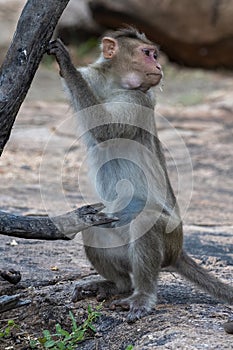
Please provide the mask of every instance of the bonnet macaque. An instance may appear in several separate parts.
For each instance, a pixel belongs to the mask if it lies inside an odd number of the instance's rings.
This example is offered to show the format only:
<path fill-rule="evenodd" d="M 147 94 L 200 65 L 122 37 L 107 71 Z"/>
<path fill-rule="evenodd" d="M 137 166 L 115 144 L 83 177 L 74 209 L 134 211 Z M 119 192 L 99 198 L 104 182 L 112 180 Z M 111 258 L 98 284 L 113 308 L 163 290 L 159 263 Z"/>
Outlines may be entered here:
<path fill-rule="evenodd" d="M 130 27 L 108 33 L 102 39 L 100 56 L 97 61 L 87 67 L 76 69 L 72 63 L 68 51 L 59 39 L 49 43 L 48 53 L 55 56 L 77 117 L 77 122 L 83 131 L 83 140 L 86 145 L 89 159 L 91 178 L 97 193 L 106 206 L 106 211 L 118 217 L 119 221 L 110 224 L 104 228 L 93 227 L 82 233 L 87 257 L 104 280 L 76 286 L 73 295 L 73 302 L 88 296 L 96 295 L 100 301 L 115 294 L 127 293 L 131 295 L 113 302 L 112 307 L 119 306 L 129 310 L 127 320 L 131 323 L 149 313 L 156 302 L 158 276 L 162 268 L 171 268 L 213 296 L 229 303 L 233 303 L 233 288 L 221 282 L 196 263 L 183 249 L 183 239 L 182 224 L 177 203 L 168 176 L 163 152 L 157 136 L 153 110 L 155 105 L 153 88 L 160 83 L 163 75 L 161 66 L 158 61 L 158 47 L 134 28 Z"/>

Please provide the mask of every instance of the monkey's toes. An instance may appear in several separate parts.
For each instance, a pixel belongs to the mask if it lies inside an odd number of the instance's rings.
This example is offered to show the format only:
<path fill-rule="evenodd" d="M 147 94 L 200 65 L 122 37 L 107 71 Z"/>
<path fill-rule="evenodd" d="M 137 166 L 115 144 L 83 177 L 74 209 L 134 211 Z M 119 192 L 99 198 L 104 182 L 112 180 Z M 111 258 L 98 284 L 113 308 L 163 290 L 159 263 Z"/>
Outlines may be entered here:
<path fill-rule="evenodd" d="M 117 306 L 118 307 L 122 307 L 121 308 L 126 311 L 130 310 L 127 316 L 126 320 L 128 323 L 132 323 L 151 313 L 151 309 L 145 305 L 139 305 L 137 301 L 138 300 L 132 300 L 132 297 L 130 298 L 115 300 L 111 303 L 110 308 L 111 310 L 115 310 Z"/>
<path fill-rule="evenodd" d="M 90 285 L 84 286 L 80 285 L 76 285 L 73 291 L 72 296 L 71 298 L 72 302 L 76 302 L 84 299 L 90 297 L 95 297 L 97 293 L 97 290 L 95 288 L 91 288 L 91 286 Z"/>
<path fill-rule="evenodd" d="M 142 306 L 140 307 L 131 307 L 130 311 L 127 316 L 126 321 L 129 323 L 133 323 L 145 316 L 151 313 L 151 310 L 146 307 Z"/>
<path fill-rule="evenodd" d="M 48 55 L 54 55 L 56 53 L 57 47 L 56 43 L 57 41 L 55 40 L 50 42 L 49 42 L 46 52 Z"/>
<path fill-rule="evenodd" d="M 118 307 L 119 307 L 124 310 L 126 311 L 130 310 L 130 301 L 127 299 L 118 299 L 116 300 L 115 300 L 111 303 L 109 308 L 112 310 L 114 310 Z"/>

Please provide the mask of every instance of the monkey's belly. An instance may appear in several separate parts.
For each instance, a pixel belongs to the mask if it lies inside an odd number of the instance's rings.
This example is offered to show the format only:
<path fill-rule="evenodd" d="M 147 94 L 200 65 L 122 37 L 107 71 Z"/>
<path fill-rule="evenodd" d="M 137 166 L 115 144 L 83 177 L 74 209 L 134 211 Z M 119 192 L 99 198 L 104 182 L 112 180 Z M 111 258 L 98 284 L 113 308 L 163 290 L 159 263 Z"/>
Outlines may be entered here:
<path fill-rule="evenodd" d="M 129 273 L 131 272 L 131 268 L 128 256 L 128 248 L 125 246 L 113 248 L 99 248 L 89 247 L 85 246 L 86 255 L 93 266 L 97 271 L 100 274 L 108 280 L 115 282 L 118 282 L 119 276 L 123 275 L 129 277 Z"/>

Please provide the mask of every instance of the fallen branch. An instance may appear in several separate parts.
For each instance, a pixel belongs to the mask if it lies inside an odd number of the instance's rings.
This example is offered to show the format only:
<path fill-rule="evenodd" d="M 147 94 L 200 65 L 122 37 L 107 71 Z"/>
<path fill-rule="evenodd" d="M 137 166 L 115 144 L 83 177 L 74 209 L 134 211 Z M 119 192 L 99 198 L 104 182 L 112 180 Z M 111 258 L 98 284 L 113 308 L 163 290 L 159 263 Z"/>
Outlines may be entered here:
<path fill-rule="evenodd" d="M 20 300 L 21 295 L 19 294 L 11 296 L 9 296 L 5 295 L 0 297 L 0 313 L 3 312 L 16 308 L 28 305 L 31 303 L 31 300 Z"/>
<path fill-rule="evenodd" d="M 100 212 L 105 206 L 100 203 L 97 204 L 84 206 L 66 214 L 54 217 L 26 216 L 15 215 L 4 212 L 0 212 L 0 234 L 10 236 L 21 238 L 30 239 L 53 240 L 69 240 L 74 238 L 75 234 L 86 229 L 91 226 L 106 224 L 117 220 L 117 218 L 110 217 L 105 214 Z"/>

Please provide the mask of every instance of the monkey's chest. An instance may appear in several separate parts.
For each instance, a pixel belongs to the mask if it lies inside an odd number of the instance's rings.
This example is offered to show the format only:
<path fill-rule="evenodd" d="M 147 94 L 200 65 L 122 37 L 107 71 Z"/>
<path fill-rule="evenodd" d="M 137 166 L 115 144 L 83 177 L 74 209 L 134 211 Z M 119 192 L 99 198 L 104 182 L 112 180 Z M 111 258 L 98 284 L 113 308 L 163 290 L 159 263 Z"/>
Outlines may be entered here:
<path fill-rule="evenodd" d="M 142 164 L 138 164 L 132 160 L 128 158 L 127 151 L 125 154 L 121 154 L 121 159 L 116 153 L 116 158 L 110 160 L 108 156 L 100 162 L 96 164 L 95 169 L 95 180 L 94 184 L 97 192 L 101 197 L 104 201 L 111 202 L 119 203 L 126 200 L 129 204 L 129 200 L 134 198 L 139 198 L 143 199 L 147 198 L 148 191 L 149 191 L 147 178 Z"/>
<path fill-rule="evenodd" d="M 119 222 L 115 223 L 115 226 L 120 226 L 128 224 L 146 208 L 150 210 L 157 208 L 160 213 L 166 203 L 167 185 L 166 178 L 158 160 L 156 155 L 149 151 L 143 146 L 137 142 L 126 142 L 123 139 L 115 140 L 113 144 L 99 147 L 91 152 L 89 161 L 91 171 L 90 178 L 93 183 L 99 201 L 104 203 L 106 207 L 105 211 L 119 217 Z"/>

